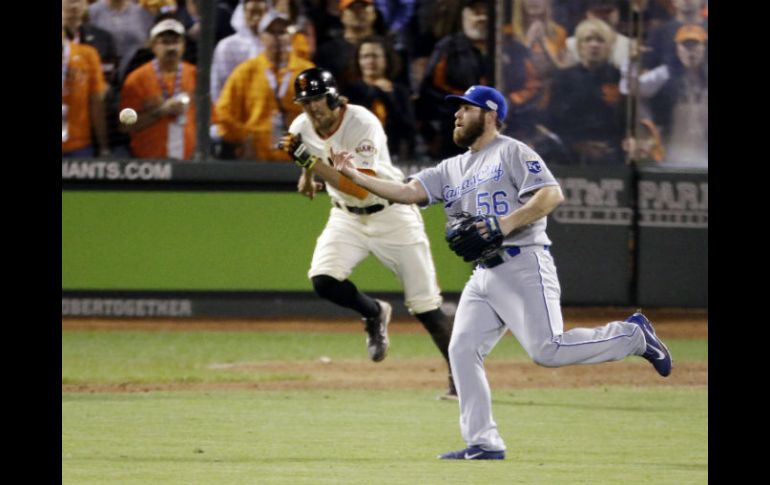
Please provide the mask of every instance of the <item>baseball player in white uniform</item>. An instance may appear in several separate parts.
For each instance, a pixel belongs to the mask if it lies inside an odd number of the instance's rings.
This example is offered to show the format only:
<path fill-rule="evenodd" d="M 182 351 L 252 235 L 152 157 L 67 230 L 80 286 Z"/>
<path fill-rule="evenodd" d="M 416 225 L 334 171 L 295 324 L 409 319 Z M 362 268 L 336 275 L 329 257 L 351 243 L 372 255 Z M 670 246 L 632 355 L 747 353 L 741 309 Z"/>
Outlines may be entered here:
<path fill-rule="evenodd" d="M 459 213 L 484 214 L 494 217 L 503 235 L 502 245 L 496 253 L 479 261 L 463 290 L 455 317 L 450 349 L 450 360 L 459 396 L 461 434 L 467 448 L 439 455 L 443 459 L 504 459 L 506 446 L 492 417 L 491 396 L 483 361 L 506 331 L 510 330 L 536 364 L 548 367 L 616 361 L 631 355 L 639 355 L 649 360 L 660 375 L 668 376 L 673 363 L 668 349 L 656 335 L 648 319 L 638 311 L 623 321 L 614 321 L 600 327 L 564 330 L 560 304 L 560 287 L 546 232 L 546 216 L 564 200 L 561 189 L 541 157 L 524 143 L 498 133 L 506 114 L 505 98 L 494 88 L 473 85 L 463 96 L 449 95 L 447 99 L 460 105 L 455 113 L 454 142 L 470 150 L 416 174 L 405 183 L 370 177 L 353 169 L 350 153 L 335 153 L 332 158 L 335 168 L 369 191 L 394 202 L 426 205 L 442 203 L 450 223 L 460 217 Z M 483 222 L 475 226 L 480 233 L 486 232 Z"/>
<path fill-rule="evenodd" d="M 295 80 L 295 100 L 302 105 L 304 112 L 293 121 L 281 145 L 294 155 L 301 152 L 305 161 L 312 160 L 312 164 L 304 168 L 297 190 L 312 199 L 321 186 L 313 178 L 313 173 L 318 174 L 326 183 L 332 206 L 329 219 L 317 242 L 308 274 L 318 295 L 339 305 L 355 310 L 362 315 L 367 336 L 367 345 L 370 358 L 377 363 L 385 358 L 389 344 L 387 329 L 393 308 L 386 302 L 361 293 L 348 278 L 354 268 L 371 253 L 396 275 L 404 290 L 406 308 L 422 323 L 445 358 L 449 374 L 447 392 L 439 398 L 455 400 L 457 395 L 452 377 L 448 351 L 452 321 L 441 309 L 442 300 L 429 243 L 419 209 L 413 205 L 394 204 L 358 186 L 332 168 L 328 161 L 333 151 L 350 151 L 356 168 L 382 180 L 399 181 L 404 179 L 403 173 L 391 164 L 385 132 L 379 120 L 364 107 L 348 104 L 346 99 L 338 95 L 335 79 L 327 70 L 312 68 L 300 73 Z"/>

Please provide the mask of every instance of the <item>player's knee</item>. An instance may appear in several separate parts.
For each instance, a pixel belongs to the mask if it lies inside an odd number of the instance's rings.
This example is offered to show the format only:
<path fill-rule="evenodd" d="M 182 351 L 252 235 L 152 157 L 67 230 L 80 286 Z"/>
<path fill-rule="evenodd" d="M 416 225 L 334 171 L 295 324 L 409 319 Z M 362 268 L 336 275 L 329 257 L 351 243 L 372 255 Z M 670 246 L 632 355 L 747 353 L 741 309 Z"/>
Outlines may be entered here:
<path fill-rule="evenodd" d="M 552 343 L 548 343 L 537 348 L 529 352 L 530 356 L 535 364 L 545 367 L 558 367 L 555 357 L 556 349 L 556 345 Z"/>
<path fill-rule="evenodd" d="M 311 279 L 314 290 L 318 296 L 327 299 L 333 294 L 335 289 L 340 285 L 340 281 L 328 275 L 319 275 L 311 277 Z"/>
<path fill-rule="evenodd" d="M 466 362 L 472 359 L 476 359 L 479 355 L 477 349 L 470 345 L 469 346 L 470 339 L 464 339 L 462 334 L 453 334 L 449 343 L 448 352 L 450 357 L 450 361 L 455 362 Z"/>

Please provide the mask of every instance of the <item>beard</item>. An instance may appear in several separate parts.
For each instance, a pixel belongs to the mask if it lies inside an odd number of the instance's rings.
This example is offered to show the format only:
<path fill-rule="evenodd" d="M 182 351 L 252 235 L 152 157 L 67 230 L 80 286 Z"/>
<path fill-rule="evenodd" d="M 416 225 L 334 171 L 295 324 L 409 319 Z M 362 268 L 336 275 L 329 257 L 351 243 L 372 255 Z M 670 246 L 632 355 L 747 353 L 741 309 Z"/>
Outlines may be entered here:
<path fill-rule="evenodd" d="M 332 112 L 315 114 L 307 113 L 309 119 L 315 130 L 320 133 L 324 134 L 328 133 L 337 121 L 337 117 L 332 110 Z"/>
<path fill-rule="evenodd" d="M 459 147 L 468 148 L 484 133 L 484 111 L 481 111 L 476 119 L 469 119 L 463 127 L 455 127 L 453 131 L 453 140 Z"/>

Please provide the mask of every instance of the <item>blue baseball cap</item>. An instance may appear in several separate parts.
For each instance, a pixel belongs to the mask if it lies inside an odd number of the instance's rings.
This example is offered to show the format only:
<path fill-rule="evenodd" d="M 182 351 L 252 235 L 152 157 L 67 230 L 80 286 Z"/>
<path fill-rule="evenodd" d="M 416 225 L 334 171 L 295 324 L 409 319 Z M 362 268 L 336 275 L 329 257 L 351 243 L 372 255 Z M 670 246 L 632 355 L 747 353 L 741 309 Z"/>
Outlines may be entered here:
<path fill-rule="evenodd" d="M 463 96 L 455 95 L 448 95 L 443 99 L 454 101 L 460 100 L 481 108 L 487 110 L 495 111 L 499 120 L 504 122 L 507 112 L 507 105 L 504 96 L 498 91 L 491 87 L 480 85 L 473 85 L 465 92 Z"/>

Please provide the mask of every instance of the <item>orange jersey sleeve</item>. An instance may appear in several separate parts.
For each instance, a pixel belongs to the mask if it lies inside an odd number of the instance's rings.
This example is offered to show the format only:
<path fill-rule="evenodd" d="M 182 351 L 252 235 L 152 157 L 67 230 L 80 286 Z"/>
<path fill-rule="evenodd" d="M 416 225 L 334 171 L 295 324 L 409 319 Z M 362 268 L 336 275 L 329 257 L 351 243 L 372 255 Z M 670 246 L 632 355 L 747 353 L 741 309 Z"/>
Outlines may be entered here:
<path fill-rule="evenodd" d="M 368 195 L 369 191 L 358 185 L 353 182 L 347 177 L 343 175 L 340 175 L 339 190 L 355 197 L 363 201 Z M 373 170 L 367 169 L 359 169 L 359 171 L 368 175 L 375 176 L 376 174 Z"/>
<path fill-rule="evenodd" d="M 62 97 L 62 103 L 67 105 L 68 140 L 62 143 L 62 151 L 66 152 L 84 148 L 92 143 L 91 136 L 92 122 L 90 112 L 90 98 L 94 95 L 102 95 L 107 89 L 101 67 L 101 61 L 98 52 L 90 45 L 70 43 L 70 55 Z"/>

